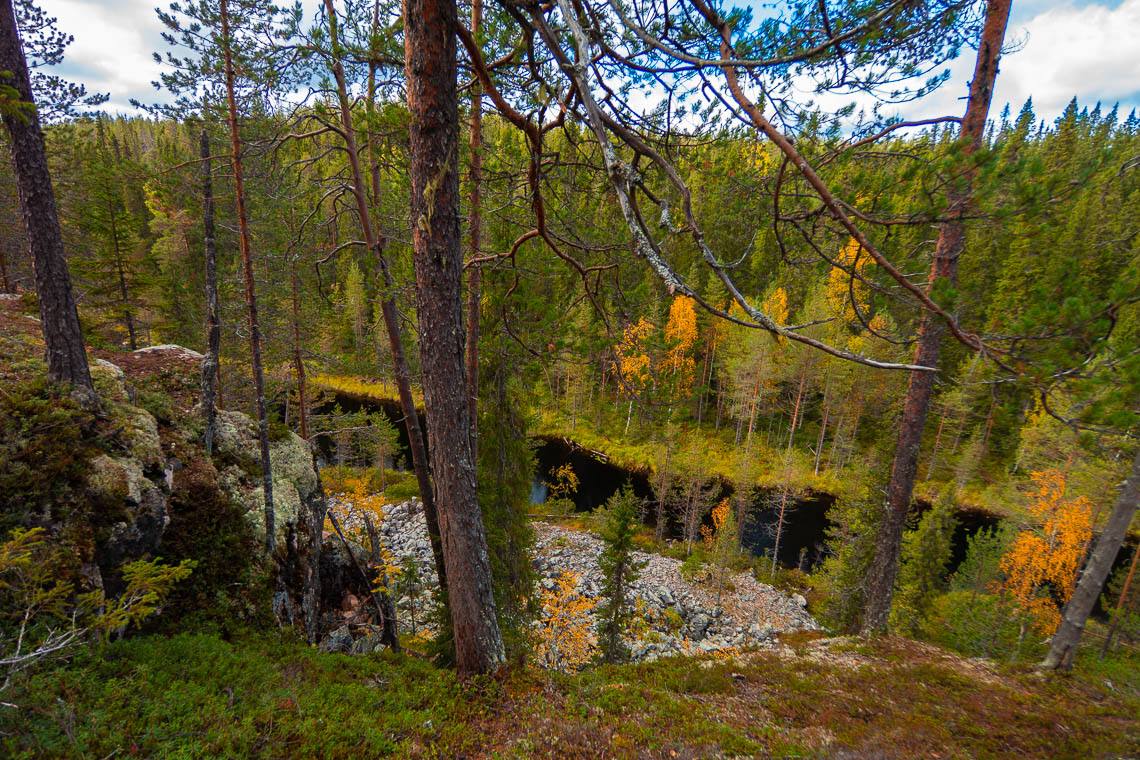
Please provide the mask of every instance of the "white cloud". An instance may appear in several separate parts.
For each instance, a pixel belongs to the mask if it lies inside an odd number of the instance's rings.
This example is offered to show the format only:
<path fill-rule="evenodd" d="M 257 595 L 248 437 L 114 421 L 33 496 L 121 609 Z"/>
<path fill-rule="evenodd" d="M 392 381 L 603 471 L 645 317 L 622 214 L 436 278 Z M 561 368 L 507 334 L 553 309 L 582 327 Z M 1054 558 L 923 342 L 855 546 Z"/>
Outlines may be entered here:
<path fill-rule="evenodd" d="M 58 28 L 74 36 L 74 41 L 67 51 L 64 64 L 59 67 L 59 73 L 86 85 L 89 91 L 109 93 L 108 111 L 133 112 L 129 104 L 131 97 L 147 102 L 164 99 L 150 84 L 158 78 L 159 69 L 151 54 L 165 47 L 160 36 L 160 26 L 154 10 L 154 0 L 113 0 L 105 3 L 88 0 L 42 0 L 41 5 L 47 13 L 58 18 Z"/>
<path fill-rule="evenodd" d="M 1007 35 L 1007 42 L 1021 43 L 1021 47 L 1002 58 L 991 113 L 995 117 L 1008 102 L 1014 116 L 1028 97 L 1032 97 L 1036 114 L 1047 121 L 1056 118 L 1075 95 L 1082 106 L 1103 102 L 1105 110 L 1118 101 L 1123 115 L 1133 108 L 1140 108 L 1140 46 L 1135 39 L 1140 27 L 1140 0 L 1126 0 L 1114 6 L 1092 3 L 1081 6 L 1068 2 L 1043 9 L 1046 3 L 1038 2 L 1031 17 L 1011 22 Z M 910 104 L 898 109 L 908 118 L 922 118 L 940 115 L 960 115 L 964 109 L 964 100 L 973 71 L 974 51 L 968 50 L 951 66 L 951 78 L 937 93 L 922 103 Z"/>
<path fill-rule="evenodd" d="M 1098 4 L 1054 7 L 1032 18 L 1019 30 L 1014 29 L 1015 39 L 1026 39 L 1025 48 L 1008 56 L 1003 61 L 995 94 L 997 103 L 1009 102 L 1014 112 L 1031 95 L 1037 112 L 1041 116 L 1057 116 L 1075 95 L 1082 104 L 1092 106 L 1098 99 L 1108 107 L 1118 100 L 1125 111 L 1140 105 L 1140 46 L 1136 39 L 1140 28 L 1140 0 L 1126 0 L 1114 8 Z"/>

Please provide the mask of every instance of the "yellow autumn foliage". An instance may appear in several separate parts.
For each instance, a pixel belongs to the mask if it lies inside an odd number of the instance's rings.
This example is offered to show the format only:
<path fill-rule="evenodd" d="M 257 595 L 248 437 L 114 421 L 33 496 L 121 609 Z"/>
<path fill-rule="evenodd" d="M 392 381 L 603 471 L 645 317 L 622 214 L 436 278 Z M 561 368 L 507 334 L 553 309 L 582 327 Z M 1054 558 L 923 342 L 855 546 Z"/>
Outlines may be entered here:
<path fill-rule="evenodd" d="M 842 266 L 832 267 L 828 275 L 826 290 L 826 298 L 833 315 L 848 323 L 856 321 L 856 305 L 860 314 L 865 314 L 868 308 L 869 289 L 859 278 L 865 277 L 867 268 L 871 261 L 870 256 L 866 254 L 856 240 L 852 238 L 840 251 L 836 261 Z"/>
<path fill-rule="evenodd" d="M 570 570 L 560 576 L 553 589 L 540 591 L 541 615 L 535 626 L 535 654 L 539 661 L 549 668 L 565 672 L 573 670 L 590 659 L 597 650 L 596 634 L 591 615 L 598 603 L 578 590 L 580 575 Z"/>
<path fill-rule="evenodd" d="M 620 373 L 625 384 L 635 391 L 642 391 L 650 385 L 652 364 L 646 344 L 649 336 L 654 328 L 652 323 L 642 316 L 637 322 L 628 326 L 623 332 L 623 337 L 617 349 Z"/>
<path fill-rule="evenodd" d="M 380 400 L 399 399 L 398 387 L 395 382 L 384 379 L 375 380 L 346 375 L 336 375 L 325 373 L 314 373 L 309 376 L 309 381 L 312 385 L 330 390 L 368 399 Z M 422 403 L 422 394 L 413 388 L 412 392 L 415 403 Z"/>
<path fill-rule="evenodd" d="M 686 296 L 677 296 L 672 302 L 665 330 L 665 336 L 668 348 L 663 362 L 663 370 L 674 377 L 673 388 L 675 397 L 682 395 L 691 387 L 695 368 L 695 359 L 690 355 L 698 337 L 697 325 L 694 300 Z"/>

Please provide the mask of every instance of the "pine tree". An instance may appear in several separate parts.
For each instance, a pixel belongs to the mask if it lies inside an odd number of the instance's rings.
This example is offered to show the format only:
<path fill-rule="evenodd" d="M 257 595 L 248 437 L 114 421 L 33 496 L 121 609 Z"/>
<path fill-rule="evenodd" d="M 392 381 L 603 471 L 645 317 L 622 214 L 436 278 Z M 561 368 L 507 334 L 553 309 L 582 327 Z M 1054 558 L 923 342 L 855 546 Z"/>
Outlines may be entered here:
<path fill-rule="evenodd" d="M 888 508 L 877 530 L 876 546 L 867 586 L 867 607 L 863 620 L 863 632 L 868 634 L 882 631 L 887 627 L 894 589 L 904 523 L 911 504 L 923 431 L 933 391 L 934 372 L 914 371 L 911 375 L 888 487 Z M 959 134 L 964 146 L 963 157 L 968 161 L 981 147 L 1011 5 L 1010 0 L 989 0 L 966 111 Z M 965 248 L 964 217 L 971 202 L 973 170 L 967 169 L 949 191 L 950 216 L 941 226 L 930 278 L 930 289 L 952 287 L 956 284 L 959 260 Z M 924 316 L 915 355 L 915 365 L 927 367 L 939 367 L 946 324 L 940 316 L 929 313 Z"/>
<path fill-rule="evenodd" d="M 92 189 L 79 208 L 79 227 L 92 248 L 91 256 L 77 265 L 76 270 L 89 282 L 88 297 L 94 307 L 108 311 L 121 321 L 131 351 L 139 347 L 139 318 L 144 290 L 150 287 L 147 275 L 154 270 L 146 244 L 140 233 L 146 221 L 135 219 L 128 209 L 124 190 L 131 185 L 127 163 L 120 154 L 117 138 L 113 134 L 108 140 L 104 120 L 101 116 L 95 124 L 96 140 L 82 155 L 83 164 L 91 179 Z"/>
<path fill-rule="evenodd" d="M 420 346 L 429 443 L 447 575 L 458 671 L 464 674 L 496 670 L 504 661 L 503 643 L 498 624 L 484 528 L 479 510 L 464 357 L 465 345 L 461 295 L 462 259 L 459 230 L 458 111 L 456 47 L 457 9 L 453 0 L 407 0 L 404 5 L 407 94 L 411 118 L 409 132 L 409 172 L 411 180 L 411 212 Z"/>
<path fill-rule="evenodd" d="M 10 139 L 9 148 L 16 174 L 22 210 L 35 270 L 36 291 L 48 362 L 49 380 L 70 384 L 72 393 L 85 404 L 97 405 L 97 398 L 87 363 L 87 356 L 61 236 L 54 192 L 48 166 L 39 114 L 35 106 L 25 57 L 11 0 L 0 0 L 0 113 Z"/>
<path fill-rule="evenodd" d="M 490 346 L 485 346 L 481 353 L 484 365 L 479 373 L 481 386 L 478 459 L 479 501 L 485 522 L 496 606 L 507 657 L 521 654 L 527 628 L 534 615 L 532 595 L 534 577 L 531 561 L 533 534 L 528 517 L 532 480 L 535 467 L 534 454 L 527 436 L 526 403 L 519 377 L 512 372 L 512 363 L 517 360 L 506 351 L 508 338 L 501 337 Z"/>
<path fill-rule="evenodd" d="M 289 52 L 278 43 L 288 11 L 245 0 L 219 0 L 194 4 L 173 4 L 168 12 L 158 11 L 159 19 L 166 28 L 162 38 L 173 48 L 183 48 L 188 54 L 182 58 L 169 51 L 165 58 L 155 56 L 168 67 L 160 76 L 162 85 L 175 96 L 175 103 L 150 109 L 179 119 L 192 115 L 206 115 L 226 121 L 229 134 L 229 161 L 232 171 L 251 363 L 260 442 L 267 552 L 272 554 L 276 545 L 276 527 L 274 523 L 273 476 L 269 445 L 269 425 L 263 364 L 262 331 L 255 274 L 244 160 L 246 147 L 240 128 L 247 114 L 242 108 L 255 107 L 283 84 L 282 58 Z"/>

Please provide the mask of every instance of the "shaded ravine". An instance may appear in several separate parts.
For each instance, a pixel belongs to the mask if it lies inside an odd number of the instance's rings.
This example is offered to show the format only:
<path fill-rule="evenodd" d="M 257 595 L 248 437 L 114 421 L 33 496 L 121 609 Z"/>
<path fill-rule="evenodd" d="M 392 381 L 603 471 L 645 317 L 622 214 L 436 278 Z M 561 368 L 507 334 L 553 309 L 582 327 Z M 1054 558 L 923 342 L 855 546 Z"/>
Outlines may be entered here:
<path fill-rule="evenodd" d="M 532 436 L 536 464 L 531 495 L 531 503 L 540 504 L 547 500 L 547 482 L 553 469 L 569 464 L 579 478 L 579 486 L 572 498 L 576 512 L 586 513 L 602 505 L 628 481 L 638 496 L 654 504 L 655 499 L 650 483 L 651 471 L 646 468 L 630 468 L 615 463 L 603 452 L 588 449 L 565 437 L 548 435 Z M 811 491 L 789 497 L 780 542 L 778 561 L 786 567 L 812 568 L 823 559 L 823 548 L 830 521 L 827 514 L 836 501 L 836 495 L 820 491 Z M 760 489 L 754 499 L 741 530 L 742 548 L 756 556 L 770 556 L 775 543 L 773 527 L 778 517 L 779 489 Z M 401 457 L 407 463 L 408 441 L 401 408 L 396 400 L 381 400 L 339 392 L 328 392 L 331 399 L 314 409 L 319 413 L 328 413 L 336 403 L 344 411 L 382 411 L 398 432 Z M 1000 515 L 975 507 L 960 507 L 956 512 L 957 526 L 952 539 L 952 553 L 947 572 L 953 572 L 965 558 L 969 539 L 980 530 L 995 527 L 1005 519 Z M 1128 562 L 1138 548 L 1133 541 L 1121 549 L 1114 564 L 1114 571 Z M 317 444 L 317 454 L 329 462 L 332 458 L 331 441 L 327 438 Z M 735 489 L 731 483 L 721 479 L 719 498 L 731 495 Z M 671 521 L 665 533 L 669 538 L 680 538 L 680 527 Z M 929 502 L 916 498 L 916 506 L 919 514 L 930 508 Z M 651 522 L 654 510 L 649 508 L 647 520 Z M 420 413 L 421 425 L 426 425 L 422 409 Z"/>

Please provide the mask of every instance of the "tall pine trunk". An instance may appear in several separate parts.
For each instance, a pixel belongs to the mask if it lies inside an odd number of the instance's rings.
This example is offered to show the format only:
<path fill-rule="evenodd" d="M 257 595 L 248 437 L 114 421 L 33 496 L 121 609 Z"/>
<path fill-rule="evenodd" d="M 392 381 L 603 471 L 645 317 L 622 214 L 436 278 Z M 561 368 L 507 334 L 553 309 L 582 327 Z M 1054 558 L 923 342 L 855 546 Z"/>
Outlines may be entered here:
<path fill-rule="evenodd" d="M 200 137 L 200 173 L 202 194 L 207 309 L 207 350 L 201 366 L 201 384 L 202 406 L 205 426 L 204 441 L 207 456 L 211 455 L 216 429 L 216 389 L 220 375 L 219 362 L 220 340 L 221 334 L 219 312 L 214 198 L 212 186 L 211 151 L 208 133 L 204 128 Z"/>
<path fill-rule="evenodd" d="M 457 8 L 454 0 L 404 0 L 407 97 L 410 114 L 409 147 L 414 254 L 420 346 L 430 450 L 448 579 L 457 668 L 461 674 L 492 672 L 504 663 L 504 648 L 497 620 L 485 534 L 476 495 L 476 469 L 470 437 L 470 414 L 464 363 L 465 348 L 462 300 L 462 259 L 459 221 L 457 64 L 456 59 Z"/>
<path fill-rule="evenodd" d="M 300 323 L 300 286 L 295 257 L 290 262 L 292 309 L 293 358 L 298 390 L 299 424 L 302 438 L 308 443 L 309 439 L 306 375 L 303 360 Z"/>
<path fill-rule="evenodd" d="M 1080 638 L 1088 618 L 1102 590 L 1140 502 L 1140 449 L 1133 460 L 1131 471 L 1123 486 L 1094 550 L 1086 565 L 1072 596 L 1064 608 L 1060 625 L 1051 640 L 1050 647 L 1040 666 L 1045 669 L 1071 669 Z"/>
<path fill-rule="evenodd" d="M 11 87 L 19 101 L 30 105 L 27 111 L 13 104 L 2 109 L 2 119 L 10 138 L 9 146 L 35 275 L 36 290 L 48 364 L 48 376 L 51 381 L 70 384 L 72 394 L 83 403 L 92 406 L 98 403 L 87 361 L 87 357 L 61 235 L 55 199 L 38 112 L 31 106 L 33 99 L 27 65 L 16 24 L 15 12 L 11 0 L 0 0 L 0 73 L 0 83 Z"/>
<path fill-rule="evenodd" d="M 480 328 L 481 265 L 474 263 L 469 265 L 467 280 L 467 294 L 466 377 L 470 419 L 473 460 L 478 461 L 478 385 L 479 381 L 478 348 Z M 470 180 L 471 184 L 469 208 L 469 257 L 475 260 L 480 254 L 481 236 L 482 130 L 482 90 L 477 77 L 472 89 L 470 125 Z M 482 19 L 482 0 L 473 0 L 471 11 L 471 33 L 478 40 Z"/>
<path fill-rule="evenodd" d="M 15 292 L 14 286 L 10 278 L 8 271 L 7 256 L 6 252 L 8 241 L 6 240 L 0 243 L 0 292 L 5 293 L 11 293 Z"/>
<path fill-rule="evenodd" d="M 250 339 L 251 356 L 257 408 L 264 494 L 264 510 L 267 553 L 272 554 L 275 549 L 275 533 L 273 495 L 273 480 L 270 456 L 269 435 L 261 351 L 261 341 L 248 219 L 245 203 L 244 178 L 235 92 L 235 69 L 233 64 L 227 0 L 220 1 L 225 78 L 235 191 L 239 230 L 239 247 L 242 259 Z"/>
<path fill-rule="evenodd" d="M 888 623 L 905 520 L 910 507 L 924 427 L 933 392 L 935 372 L 913 371 L 910 377 L 888 488 L 886 509 L 876 537 L 875 549 L 866 584 L 866 603 L 862 627 L 865 634 L 884 631 Z M 963 141 L 963 158 L 966 162 L 981 147 L 1012 0 L 988 0 L 967 107 L 959 135 Z M 971 202 L 973 170 L 967 169 L 948 191 L 947 219 L 940 227 L 928 288 L 930 293 L 943 284 L 952 285 L 956 282 L 959 260 L 965 249 L 964 216 Z M 922 320 L 914 364 L 938 368 L 946 325 L 939 316 L 927 313 Z"/>
<path fill-rule="evenodd" d="M 387 295 L 381 299 L 381 310 L 393 358 L 393 366 L 398 393 L 409 439 L 409 449 L 421 496 L 427 528 L 441 589 L 447 590 L 448 579 L 436 501 L 429 469 L 428 453 L 411 389 L 411 374 L 404 350 L 398 312 L 394 296 Z M 356 142 L 347 85 L 340 57 L 334 57 L 332 64 L 337 90 L 346 151 L 353 179 L 352 188 L 365 244 L 377 257 L 385 290 L 390 294 L 393 290 L 393 283 L 384 253 L 384 241 L 377 233 L 373 222 Z M 337 17 L 332 0 L 325 0 L 325 7 L 329 17 L 331 38 L 334 56 L 338 56 Z M 379 194 L 378 176 L 374 171 L 374 196 Z"/>

